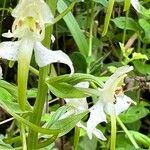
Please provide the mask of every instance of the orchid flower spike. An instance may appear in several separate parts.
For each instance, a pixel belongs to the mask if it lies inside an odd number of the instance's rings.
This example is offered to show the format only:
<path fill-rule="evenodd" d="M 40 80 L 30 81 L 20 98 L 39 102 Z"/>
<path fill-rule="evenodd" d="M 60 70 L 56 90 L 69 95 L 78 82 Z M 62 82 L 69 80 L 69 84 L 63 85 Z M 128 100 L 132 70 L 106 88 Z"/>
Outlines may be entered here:
<path fill-rule="evenodd" d="M 0 79 L 2 79 L 2 69 L 0 65 Z"/>
<path fill-rule="evenodd" d="M 33 50 L 34 48 L 35 60 L 39 66 L 40 67 L 42 67 L 52 63 L 56 63 L 57 62 L 67 64 L 70 68 L 73 74 L 74 70 L 72 63 L 70 59 L 65 53 L 60 50 L 54 51 L 52 51 L 43 46 L 41 42 L 44 38 L 45 34 L 45 23 L 51 22 L 53 18 L 52 12 L 51 11 L 48 6 L 44 1 L 45 0 L 20 0 L 17 6 L 16 7 L 12 12 L 12 16 L 16 18 L 12 26 L 12 32 L 8 31 L 8 33 L 4 33 L 3 36 L 9 38 L 16 38 L 19 40 L 17 41 L 4 42 L 0 43 L 0 57 L 6 59 L 14 61 L 20 60 L 21 61 L 25 60 L 29 62 L 31 58 Z M 52 39 L 54 39 L 53 36 Z"/>
<path fill-rule="evenodd" d="M 66 102 L 69 107 L 70 105 L 70 109 L 63 115 L 62 116 L 60 119 L 62 119 L 70 116 L 74 114 L 78 114 L 83 112 L 84 111 L 88 111 L 88 104 L 86 100 L 86 98 L 73 98 L 69 99 L 65 99 L 65 103 Z M 106 139 L 101 131 L 95 128 L 92 133 L 99 139 L 103 140 L 107 140 Z M 75 86 L 78 87 L 83 88 L 87 88 L 89 87 L 89 83 L 87 82 L 82 82 L 80 83 L 79 83 Z M 83 129 L 87 131 L 87 127 L 85 126 L 80 122 L 78 122 L 77 125 L 78 127 Z"/>
<path fill-rule="evenodd" d="M 105 86 L 101 89 L 99 89 L 101 96 L 95 105 L 90 108 L 90 117 L 87 123 L 87 132 L 90 139 L 92 138 L 92 134 L 98 124 L 102 122 L 107 122 L 106 117 L 106 113 L 110 115 L 118 115 L 122 112 L 128 109 L 131 104 L 134 103 L 135 105 L 135 102 L 129 97 L 125 95 L 121 89 L 120 90 L 118 93 L 118 87 L 119 85 L 123 80 L 127 73 L 134 69 L 133 68 L 132 66 L 124 66 L 119 68 L 118 68 L 114 74 L 110 76 L 104 85 Z"/>

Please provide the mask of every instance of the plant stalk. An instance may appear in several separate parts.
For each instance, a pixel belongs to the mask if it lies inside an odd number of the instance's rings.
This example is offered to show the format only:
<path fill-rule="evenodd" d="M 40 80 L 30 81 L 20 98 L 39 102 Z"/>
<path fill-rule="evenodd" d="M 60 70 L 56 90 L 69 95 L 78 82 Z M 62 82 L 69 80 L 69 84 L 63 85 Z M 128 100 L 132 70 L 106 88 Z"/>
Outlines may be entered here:
<path fill-rule="evenodd" d="M 46 101 L 47 96 L 48 88 L 45 82 L 46 77 L 48 76 L 50 66 L 46 66 L 39 69 L 39 78 L 38 89 L 38 93 L 33 109 L 32 115 L 30 117 L 30 121 L 35 124 L 35 125 L 40 126 L 40 123 L 43 111 L 44 105 Z M 38 141 L 38 132 L 32 131 L 30 128 L 28 138 L 28 150 L 35 150 L 37 149 Z M 49 37 L 51 37 L 52 31 L 53 30 L 52 26 L 48 26 L 46 29 L 45 34 L 46 32 L 45 37 L 43 41 L 43 45 L 47 47 L 48 48 L 50 47 L 50 43 L 51 41 Z M 55 14 L 56 6 L 57 3 L 56 0 L 47 0 L 48 5 L 52 6 L 50 7 L 53 13 L 54 14 Z"/>
<path fill-rule="evenodd" d="M 116 115 L 111 115 L 111 141 L 110 150 L 115 150 L 116 148 Z"/>
<path fill-rule="evenodd" d="M 117 117 L 117 121 L 120 125 L 128 137 L 131 142 L 135 148 L 136 149 L 140 148 L 139 147 L 135 140 L 126 127 L 120 119 L 121 118 Z"/>

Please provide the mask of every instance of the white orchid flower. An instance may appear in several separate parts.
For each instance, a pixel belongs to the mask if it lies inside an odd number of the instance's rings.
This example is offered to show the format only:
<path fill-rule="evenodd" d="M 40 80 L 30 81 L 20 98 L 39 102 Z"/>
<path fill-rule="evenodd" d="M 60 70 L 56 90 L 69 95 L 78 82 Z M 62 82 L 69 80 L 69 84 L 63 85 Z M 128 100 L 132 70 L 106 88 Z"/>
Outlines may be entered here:
<path fill-rule="evenodd" d="M 34 48 L 35 58 L 35 59 L 40 68 L 41 67 L 42 67 L 52 63 L 56 63 L 57 62 L 66 64 L 70 67 L 71 71 L 72 74 L 74 71 L 72 63 L 70 59 L 66 54 L 59 50 L 55 51 L 52 51 L 48 49 L 41 44 L 41 42 L 44 38 L 45 34 L 45 29 L 44 25 L 52 20 L 53 16 L 49 8 L 46 3 L 42 0 L 20 0 L 19 3 L 13 11 L 11 15 L 15 17 L 15 20 L 12 27 L 12 33 L 9 31 L 8 33 L 4 33 L 3 36 L 6 37 L 10 38 L 11 37 L 18 38 L 18 41 L 2 42 L 0 45 L 0 57 L 6 59 L 14 61 L 20 60 L 21 61 L 25 60 L 29 62 L 31 58 L 33 50 Z M 53 36 L 52 39 L 54 39 Z"/>
<path fill-rule="evenodd" d="M 2 69 L 0 65 L 0 79 L 2 79 Z"/>
<path fill-rule="evenodd" d="M 2 58 L 14 61 L 18 61 L 18 102 L 22 110 L 25 110 L 25 105 L 27 98 L 27 93 L 26 95 L 29 67 L 33 51 L 34 49 L 35 60 L 37 63 L 39 67 L 43 67 L 49 64 L 58 62 L 61 63 L 67 64 L 70 68 L 71 70 L 71 74 L 74 73 L 74 69 L 71 61 L 69 57 L 63 52 L 59 50 L 55 51 L 52 51 L 43 46 L 41 42 L 44 39 L 45 35 L 45 23 L 51 22 L 53 17 L 51 11 L 48 6 L 44 1 L 45 0 L 20 0 L 18 4 L 14 10 L 13 10 L 12 14 L 15 18 L 15 20 L 12 26 L 12 32 L 8 31 L 8 33 L 4 33 L 3 36 L 8 38 L 12 37 L 16 39 L 17 39 L 17 41 L 13 41 L 5 42 L 0 43 L 0 58 Z"/>
<path fill-rule="evenodd" d="M 127 96 L 122 93 L 117 95 L 115 92 L 116 92 L 118 85 L 124 78 L 126 73 L 134 69 L 133 68 L 132 66 L 124 66 L 119 68 L 118 68 L 115 73 L 111 76 L 109 78 L 104 85 L 104 87 L 103 88 L 99 90 L 101 92 L 101 96 L 102 95 L 94 106 L 90 108 L 90 117 L 87 123 L 87 132 L 90 139 L 92 138 L 92 134 L 98 124 L 102 122 L 107 122 L 106 117 L 106 113 L 110 115 L 118 115 L 122 112 L 128 109 L 128 108 L 131 104 L 132 103 L 136 103 L 133 101 Z"/>
<path fill-rule="evenodd" d="M 70 99 L 65 99 L 65 103 L 66 102 L 68 106 L 71 106 L 69 110 L 63 115 L 62 116 L 60 119 L 62 119 L 70 116 L 70 115 L 82 113 L 83 111 L 87 111 L 88 109 L 88 104 L 86 98 L 72 98 Z M 101 131 L 95 128 L 92 133 L 94 135 L 99 139 L 103 140 L 107 140 L 106 139 Z M 89 83 L 87 82 L 82 82 L 78 84 L 77 83 L 76 87 L 84 88 L 88 88 L 89 87 Z M 78 127 L 82 128 L 87 131 L 87 127 L 85 126 L 80 122 L 78 122 L 77 125 Z"/>

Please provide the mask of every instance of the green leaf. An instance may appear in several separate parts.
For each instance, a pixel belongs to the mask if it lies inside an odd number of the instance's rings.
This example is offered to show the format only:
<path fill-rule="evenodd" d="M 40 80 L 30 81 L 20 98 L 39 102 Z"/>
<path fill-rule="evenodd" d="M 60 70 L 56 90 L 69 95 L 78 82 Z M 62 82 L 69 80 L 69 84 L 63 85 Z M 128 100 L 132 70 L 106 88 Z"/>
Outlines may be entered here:
<path fill-rule="evenodd" d="M 99 3 L 105 7 L 109 6 L 108 5 L 108 1 L 106 0 L 93 0 L 94 2 Z"/>
<path fill-rule="evenodd" d="M 129 18 L 123 17 L 118 17 L 114 19 L 112 19 L 112 20 L 118 28 L 122 29 L 131 30 L 137 32 L 139 30 L 139 26 L 138 25 L 134 19 L 127 17 Z"/>
<path fill-rule="evenodd" d="M 116 146 L 116 150 L 135 150 L 135 149 L 131 143 L 128 139 L 129 138 L 126 138 L 125 134 L 119 133 L 121 134 L 117 134 L 117 140 L 116 138 L 117 141 Z"/>
<path fill-rule="evenodd" d="M 90 141 L 89 138 L 87 136 L 83 136 L 82 138 L 81 136 L 78 146 L 78 148 L 76 149 L 81 150 L 96 150 L 97 148 L 97 139 L 93 137 Z"/>
<path fill-rule="evenodd" d="M 17 99 L 18 95 L 18 91 L 17 86 L 11 84 L 3 80 L 0 80 L 0 87 L 4 88 L 5 89 L 16 99 Z"/>
<path fill-rule="evenodd" d="M 141 62 L 142 61 L 134 61 L 133 63 L 137 71 L 141 73 L 142 74 L 146 75 L 150 75 L 150 64 L 146 64 Z"/>
<path fill-rule="evenodd" d="M 3 88 L 0 87 L 0 104 L 3 108 L 3 104 L 7 105 L 8 108 L 12 111 L 16 113 L 26 113 L 32 110 L 30 109 L 31 110 L 27 109 L 30 107 L 26 108 L 25 112 L 24 110 L 23 112 L 20 108 L 18 103 L 14 102 L 13 101 L 14 98 L 13 97 L 10 93 Z"/>
<path fill-rule="evenodd" d="M 92 90 L 86 90 L 82 88 L 76 87 L 74 86 L 78 83 L 85 81 L 93 82 L 97 84 L 98 86 L 102 86 L 103 84 L 103 82 L 97 77 L 93 76 L 89 74 L 85 74 L 78 73 L 71 75 L 65 75 L 54 77 L 49 77 L 46 82 L 49 88 L 53 94 L 61 98 L 79 98 L 86 97 L 92 93 L 94 92 L 97 96 L 97 92 Z"/>
<path fill-rule="evenodd" d="M 26 125 L 30 127 L 33 131 L 46 134 L 50 135 L 55 134 L 53 135 L 57 135 L 59 132 L 58 128 L 57 130 L 52 130 L 44 128 L 39 127 L 30 122 L 22 117 L 16 114 L 17 111 L 17 113 L 22 111 L 18 108 L 17 107 L 15 111 L 14 107 L 13 105 L 12 109 L 10 105 L 8 105 L 7 101 L 11 100 L 12 97 L 11 94 L 4 89 L 2 88 L 0 88 L 0 104 L 2 108 L 3 108 L 16 119 L 20 122 L 21 122 Z"/>
<path fill-rule="evenodd" d="M 72 115 L 64 119 L 60 120 L 59 120 L 56 122 L 51 126 L 50 125 L 50 129 L 55 130 L 55 129 L 59 129 L 60 131 L 59 137 L 60 136 L 62 136 L 69 132 L 70 130 L 74 128 L 77 123 L 88 113 L 87 111 L 76 115 Z"/>
<path fill-rule="evenodd" d="M 145 42 L 148 43 L 150 42 L 150 29 L 149 31 L 150 26 L 149 22 L 144 19 L 139 19 L 139 24 L 144 31 L 145 35 L 143 36 L 145 37 L 141 39 Z"/>
<path fill-rule="evenodd" d="M 132 58 L 130 59 L 134 60 L 143 59 L 148 60 L 148 57 L 144 54 L 134 52 L 132 55 Z"/>
<path fill-rule="evenodd" d="M 149 19 L 150 17 L 150 9 L 147 9 L 141 5 L 140 6 L 140 14 L 141 14 L 147 19 Z"/>
<path fill-rule="evenodd" d="M 13 149 L 11 146 L 12 145 L 6 144 L 4 143 L 2 139 L 0 139 L 0 149 L 3 150 L 9 150 Z M 16 149 L 14 149 L 14 150 L 15 150 Z"/>
<path fill-rule="evenodd" d="M 86 71 L 87 65 L 86 60 L 82 54 L 78 52 L 75 52 L 71 54 L 71 60 L 72 60 L 75 71 L 75 72 L 79 73 L 78 72 L 82 73 L 86 73 Z"/>
<path fill-rule="evenodd" d="M 126 112 L 124 112 L 119 116 L 121 120 L 125 123 L 131 123 L 137 121 L 142 118 L 146 116 L 149 112 L 150 111 L 146 108 L 142 106 L 138 105 L 139 106 L 134 106 L 129 108 Z"/>
<path fill-rule="evenodd" d="M 141 145 L 145 145 L 143 146 L 149 148 L 150 144 L 150 138 L 147 136 L 138 132 L 134 131 L 129 131 L 134 137 Z"/>
<path fill-rule="evenodd" d="M 86 94 L 82 91 L 75 87 L 69 84 L 61 82 L 62 83 L 58 83 L 48 84 L 48 86 L 51 92 L 55 95 L 60 98 L 80 98 L 85 97 L 88 95 Z"/>
<path fill-rule="evenodd" d="M 102 87 L 104 84 L 100 79 L 99 77 L 95 77 L 95 76 L 88 74 L 76 73 L 72 75 L 67 75 L 69 74 L 53 77 L 51 77 L 47 78 L 46 83 L 50 84 L 55 83 L 65 82 L 72 85 L 76 85 L 78 83 L 86 81 L 93 82 L 99 86 L 100 87 Z"/>
<path fill-rule="evenodd" d="M 65 106 L 67 105 L 63 106 L 57 109 L 56 111 L 49 120 L 46 127 L 49 127 L 57 121 L 58 121 L 61 116 L 66 112 L 69 107 L 70 106 Z"/>
<path fill-rule="evenodd" d="M 37 89 L 35 88 L 33 88 L 27 91 L 27 97 L 30 98 L 35 98 L 37 95 Z"/>
<path fill-rule="evenodd" d="M 79 48 L 80 53 L 86 58 L 88 55 L 88 44 L 86 39 L 79 26 L 72 13 L 71 12 L 67 14 L 64 18 L 64 20 L 68 27 L 76 43 Z M 62 13 L 67 7 L 66 2 L 65 4 L 64 0 L 59 0 L 57 4 L 58 9 L 59 13 Z"/>

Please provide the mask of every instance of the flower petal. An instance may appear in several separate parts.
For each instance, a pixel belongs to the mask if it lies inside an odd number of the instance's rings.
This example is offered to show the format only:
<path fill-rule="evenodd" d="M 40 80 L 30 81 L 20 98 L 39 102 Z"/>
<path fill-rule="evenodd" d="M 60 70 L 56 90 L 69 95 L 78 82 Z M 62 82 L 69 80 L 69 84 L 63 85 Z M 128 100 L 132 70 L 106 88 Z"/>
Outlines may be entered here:
<path fill-rule="evenodd" d="M 111 87 L 113 86 L 114 88 L 114 84 L 119 81 L 118 80 L 118 79 L 125 74 L 131 71 L 132 69 L 133 71 L 133 67 L 131 66 L 122 66 L 124 67 L 120 67 L 114 72 L 116 73 L 112 74 L 106 82 L 104 86 L 104 88 Z"/>
<path fill-rule="evenodd" d="M 94 135 L 99 139 L 105 141 L 107 139 L 105 137 L 101 131 L 95 128 L 93 132 Z M 78 127 L 83 129 L 87 131 L 87 127 L 86 127 L 80 122 L 78 122 L 77 125 Z"/>
<path fill-rule="evenodd" d="M 14 37 L 14 34 L 12 33 L 11 32 L 9 29 L 7 33 L 3 33 L 2 36 L 7 38 L 11 38 Z"/>
<path fill-rule="evenodd" d="M 43 17 L 44 21 L 44 23 L 49 23 L 47 22 L 51 23 L 53 18 L 54 18 L 52 13 L 49 7 L 44 1 L 45 0 L 40 0 L 39 3 L 39 4 L 41 7 L 41 13 Z"/>
<path fill-rule="evenodd" d="M 106 138 L 103 134 L 99 129 L 94 129 L 93 133 L 97 138 L 101 140 L 106 141 Z"/>
<path fill-rule="evenodd" d="M 49 7 L 44 1 L 45 0 L 20 0 L 18 4 L 14 10 L 12 12 L 12 16 L 16 18 L 23 17 L 29 17 L 29 16 L 34 18 L 38 20 L 42 17 L 42 19 L 44 22 L 45 23 L 51 22 L 51 21 L 53 17 L 52 13 Z"/>
<path fill-rule="evenodd" d="M 131 98 L 125 95 L 120 95 L 122 96 L 117 96 L 115 107 L 116 113 L 116 115 L 118 115 L 122 112 L 128 109 L 129 107 L 132 103 L 135 104 L 136 104 Z"/>
<path fill-rule="evenodd" d="M 116 101 L 116 103 L 115 104 L 111 103 L 106 103 L 104 107 L 105 112 L 109 114 L 109 115 L 113 115 L 114 113 L 113 107 L 114 108 L 115 106 L 115 114 L 118 115 L 122 112 L 128 109 L 129 107 L 132 103 L 135 104 L 137 104 L 132 100 L 131 99 L 131 98 L 123 94 L 124 95 L 121 95 L 117 96 Z"/>
<path fill-rule="evenodd" d="M 94 131 L 97 125 L 102 122 L 107 122 L 106 120 L 106 116 L 103 110 L 103 103 L 100 101 L 98 101 L 94 106 L 90 108 L 90 117 L 88 121 L 87 122 L 87 132 L 90 139 L 92 139 L 92 134 Z"/>
<path fill-rule="evenodd" d="M 0 79 L 2 79 L 2 69 L 0 65 Z"/>
<path fill-rule="evenodd" d="M 115 115 L 116 113 L 115 104 L 114 106 L 113 102 L 108 102 L 106 103 L 105 103 L 104 107 L 103 107 L 105 112 L 110 115 Z"/>
<path fill-rule="evenodd" d="M 131 0 L 131 3 L 134 8 L 137 12 L 140 12 L 140 5 L 139 0 Z"/>
<path fill-rule="evenodd" d="M 4 42 L 0 43 L 0 58 L 2 58 L 15 61 L 18 59 L 18 51 L 20 44 L 21 41 L 17 41 L 13 42 Z"/>
<path fill-rule="evenodd" d="M 52 63 L 56 63 L 57 62 L 66 64 L 70 67 L 71 71 L 71 73 L 74 73 L 74 70 L 73 65 L 70 59 L 65 53 L 60 50 L 54 51 L 52 51 L 43 46 L 40 42 L 36 42 L 34 49 L 35 49 L 35 59 L 37 63 L 40 66 L 38 67 L 42 67 Z"/>
<path fill-rule="evenodd" d="M 104 101 L 109 102 L 114 102 L 114 97 L 115 91 L 120 81 L 122 81 L 124 79 L 124 75 L 130 71 L 134 69 L 133 68 L 132 66 L 125 66 L 118 68 L 113 75 L 110 76 L 104 85 L 104 88 L 100 91 L 102 91 L 102 96 Z"/>

